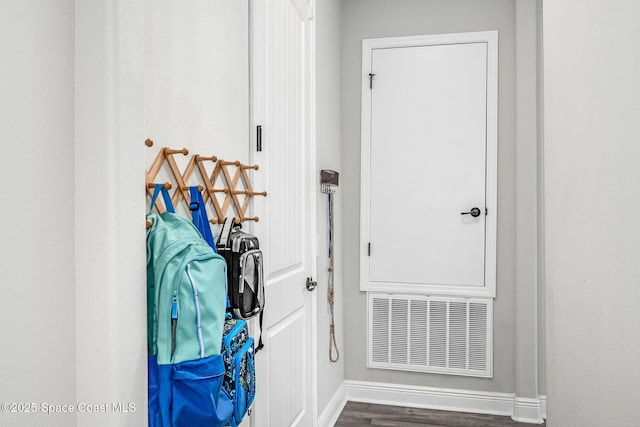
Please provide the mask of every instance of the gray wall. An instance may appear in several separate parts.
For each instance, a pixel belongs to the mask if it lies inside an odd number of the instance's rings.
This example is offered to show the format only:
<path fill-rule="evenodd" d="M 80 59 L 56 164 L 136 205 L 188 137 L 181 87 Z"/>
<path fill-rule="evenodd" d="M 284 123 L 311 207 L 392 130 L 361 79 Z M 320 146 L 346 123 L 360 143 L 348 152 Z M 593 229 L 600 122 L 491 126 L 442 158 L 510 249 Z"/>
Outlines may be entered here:
<path fill-rule="evenodd" d="M 534 398 L 544 393 L 544 346 L 540 345 L 544 339 L 544 305 L 540 303 L 544 290 L 544 279 L 542 257 L 544 246 L 544 225 L 540 220 L 541 215 L 540 202 L 543 187 L 540 178 L 542 174 L 540 117 L 542 116 L 539 97 L 541 92 L 539 60 L 540 52 L 541 20 L 539 16 L 541 2 L 534 0 L 515 0 L 516 41 L 516 199 L 516 298 L 515 302 L 516 346 L 516 383 L 515 392 L 518 397 Z"/>
<path fill-rule="evenodd" d="M 546 237 L 548 426 L 552 427 L 591 426 L 638 426 L 640 386 L 640 336 L 638 330 L 640 323 L 640 235 L 638 184 L 640 180 L 640 57 L 638 49 L 640 4 L 636 1 L 554 0 L 544 4 L 544 60 Z"/>
<path fill-rule="evenodd" d="M 0 56 L 3 64 L 0 68 L 0 138 L 3 150 L 3 162 L 0 170 L 2 209 L 0 224 L 0 266 L 3 304 L 0 313 L 0 402 L 64 404 L 76 402 L 76 383 L 74 229 L 74 1 L 57 0 L 49 2 L 4 2 L 0 16 Z M 0 412 L 0 426 L 71 425 L 75 424 L 75 416 L 67 414 L 46 416 L 38 405 L 36 414 Z"/>
<path fill-rule="evenodd" d="M 317 234 L 319 238 L 319 246 L 317 268 L 318 334 L 317 338 L 318 380 L 318 408 L 320 416 L 344 379 L 344 364 L 343 279 L 344 266 L 342 260 L 343 229 L 342 225 L 343 197 L 342 183 L 344 172 L 341 155 L 340 113 L 341 109 L 340 83 L 341 69 L 340 53 L 341 43 L 341 0 L 322 0 L 317 2 L 315 21 L 316 31 L 316 153 L 317 168 L 316 175 L 319 184 L 320 169 L 331 169 L 339 172 L 341 184 L 334 196 L 334 253 L 335 263 L 334 284 L 335 302 L 334 306 L 337 344 L 341 354 L 337 363 L 329 362 L 329 335 L 330 315 L 328 310 L 327 293 L 327 196 L 317 191 Z"/>
<path fill-rule="evenodd" d="M 517 208 L 516 135 L 516 2 L 509 0 L 345 0 L 343 4 L 342 39 L 342 115 L 343 163 L 350 166 L 345 169 L 342 189 L 344 196 L 344 257 L 351 260 L 345 267 L 345 316 L 345 371 L 346 379 L 514 393 L 519 382 L 518 394 L 527 397 L 537 397 L 536 339 L 516 340 L 517 330 L 536 330 L 535 299 L 527 307 L 532 315 L 516 317 L 516 301 L 524 307 L 527 303 L 516 299 L 520 284 L 517 280 L 518 248 L 527 250 L 521 256 L 536 256 L 536 233 L 535 214 L 531 223 L 516 223 Z M 359 270 L 360 108 L 361 39 L 368 38 L 478 31 L 499 30 L 499 40 L 498 216 L 498 273 L 497 296 L 494 307 L 494 379 L 484 379 L 413 373 L 366 368 L 366 295 L 359 291 Z M 536 199 L 536 167 L 530 176 L 521 174 L 519 178 L 535 185 L 527 187 L 529 199 Z M 520 292 L 536 295 L 535 278 L 528 278 Z M 518 245 L 516 240 L 519 233 L 528 232 L 528 243 Z M 534 88 L 534 99 L 519 100 L 520 105 L 536 105 Z M 526 371 L 516 380 L 516 369 L 524 367 Z M 527 48 L 535 58 L 536 50 L 535 42 Z M 528 25 L 535 25 L 535 7 L 533 20 L 523 19 Z M 535 86 L 535 60 L 532 72 Z M 533 138 L 533 151 L 535 156 L 536 139 Z M 527 267 L 535 271 L 535 262 Z M 411 212 L 397 212 L 398 215 L 407 215 Z"/>
<path fill-rule="evenodd" d="M 537 101 L 538 105 L 536 117 L 538 124 L 537 131 L 538 147 L 537 153 L 538 173 L 537 218 L 538 231 L 537 252 L 538 265 L 537 274 L 539 284 L 537 297 L 538 305 L 537 309 L 538 323 L 538 385 L 540 394 L 546 395 L 546 330 L 547 326 L 546 319 L 546 289 L 544 256 L 545 242 L 544 187 L 544 87 L 543 50 L 543 0 L 538 0 L 536 17 L 537 21 Z"/>

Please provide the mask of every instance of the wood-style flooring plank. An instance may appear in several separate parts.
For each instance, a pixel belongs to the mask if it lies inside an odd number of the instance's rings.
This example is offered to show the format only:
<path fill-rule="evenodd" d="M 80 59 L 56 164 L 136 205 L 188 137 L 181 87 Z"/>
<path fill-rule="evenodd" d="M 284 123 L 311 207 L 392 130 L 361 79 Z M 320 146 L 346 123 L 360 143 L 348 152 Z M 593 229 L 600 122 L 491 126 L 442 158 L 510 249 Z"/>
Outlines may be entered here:
<path fill-rule="evenodd" d="M 356 402 L 347 402 L 347 403 L 334 427 L 370 427 L 374 426 L 381 427 L 532 427 L 531 424 L 515 422 L 509 417 L 492 415 L 465 413 L 404 407 Z"/>

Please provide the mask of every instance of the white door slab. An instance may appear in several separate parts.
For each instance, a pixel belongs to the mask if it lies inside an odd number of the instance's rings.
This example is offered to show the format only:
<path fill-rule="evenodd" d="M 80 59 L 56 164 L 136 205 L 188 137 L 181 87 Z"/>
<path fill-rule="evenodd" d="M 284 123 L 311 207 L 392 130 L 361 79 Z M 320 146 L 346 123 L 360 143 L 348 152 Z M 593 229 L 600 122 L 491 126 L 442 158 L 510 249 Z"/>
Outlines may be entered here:
<path fill-rule="evenodd" d="M 492 62 L 498 56 L 490 42 L 494 33 L 471 33 L 469 39 L 435 37 L 399 39 L 395 46 L 390 39 L 372 41 L 363 55 L 363 82 L 362 233 L 364 250 L 362 266 L 363 290 L 419 291 L 495 296 L 495 134 L 497 123 L 495 119 L 496 84 Z"/>
<path fill-rule="evenodd" d="M 306 280 L 314 271 L 315 187 L 314 174 L 315 150 L 312 134 L 312 55 L 310 5 L 304 0 L 260 0 L 252 3 L 253 52 L 253 124 L 261 126 L 262 152 L 254 151 L 253 159 L 260 167 L 254 174 L 255 187 L 268 192 L 267 198 L 255 198 L 254 212 L 260 219 L 254 226 L 254 232 L 260 237 L 265 261 L 265 306 L 263 328 L 264 349 L 256 354 L 257 392 L 252 421 L 253 427 L 313 426 L 315 421 L 314 347 L 314 330 L 315 294 L 306 289 Z"/>

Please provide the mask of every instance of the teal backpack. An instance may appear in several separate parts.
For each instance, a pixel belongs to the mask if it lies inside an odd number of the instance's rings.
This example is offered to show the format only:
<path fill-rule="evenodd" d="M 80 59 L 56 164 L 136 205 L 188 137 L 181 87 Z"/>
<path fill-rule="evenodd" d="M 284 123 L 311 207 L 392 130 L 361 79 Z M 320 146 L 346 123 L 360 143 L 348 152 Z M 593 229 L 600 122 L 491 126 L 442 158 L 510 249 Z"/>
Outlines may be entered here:
<path fill-rule="evenodd" d="M 147 292 L 149 371 L 149 426 L 155 427 L 200 426 L 222 426 L 227 423 L 233 409 L 230 400 L 221 388 L 225 370 L 221 349 L 226 307 L 226 264 L 224 259 L 213 250 L 190 221 L 175 214 L 167 190 L 157 186 L 151 202 L 152 208 L 158 195 L 162 193 L 168 212 L 158 215 L 150 213 L 147 217 L 152 225 L 147 231 Z"/>

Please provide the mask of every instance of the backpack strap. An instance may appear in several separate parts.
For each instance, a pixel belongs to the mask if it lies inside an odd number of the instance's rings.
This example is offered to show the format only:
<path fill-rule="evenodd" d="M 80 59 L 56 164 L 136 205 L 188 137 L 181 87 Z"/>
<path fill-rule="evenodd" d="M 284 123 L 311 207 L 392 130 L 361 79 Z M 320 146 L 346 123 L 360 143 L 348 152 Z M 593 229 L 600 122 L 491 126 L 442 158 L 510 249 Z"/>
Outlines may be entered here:
<path fill-rule="evenodd" d="M 159 195 L 161 192 L 164 202 L 166 211 L 171 213 L 175 213 L 174 207 L 167 189 L 164 186 L 164 184 L 158 184 L 155 184 L 154 191 L 151 201 L 150 205 L 149 214 L 151 214 L 154 206 Z"/>
<path fill-rule="evenodd" d="M 201 194 L 197 186 L 190 186 L 190 199 L 191 201 L 189 207 L 192 214 L 192 221 L 202 235 L 204 239 L 213 249 L 217 254 L 217 249 L 210 227 L 205 205 Z"/>
<path fill-rule="evenodd" d="M 260 312 L 259 316 L 259 320 L 260 334 L 258 344 L 256 348 L 255 349 L 254 353 L 257 353 L 264 348 L 263 340 L 262 340 L 263 320 L 264 309 Z"/>

